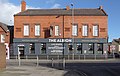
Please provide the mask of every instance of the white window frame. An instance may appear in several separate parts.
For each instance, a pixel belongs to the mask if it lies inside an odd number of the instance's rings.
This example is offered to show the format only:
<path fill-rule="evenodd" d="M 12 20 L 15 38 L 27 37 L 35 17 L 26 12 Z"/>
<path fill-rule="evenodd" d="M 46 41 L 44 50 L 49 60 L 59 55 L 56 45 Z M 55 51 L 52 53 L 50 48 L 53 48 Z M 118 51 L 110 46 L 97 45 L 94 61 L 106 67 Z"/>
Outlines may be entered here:
<path fill-rule="evenodd" d="M 29 25 L 24 25 L 24 36 L 29 36 Z"/>
<path fill-rule="evenodd" d="M 5 35 L 1 34 L 1 43 L 4 43 L 5 41 Z"/>
<path fill-rule="evenodd" d="M 78 25 L 76 24 L 74 25 L 72 25 L 72 36 L 78 36 Z"/>
<path fill-rule="evenodd" d="M 57 25 L 55 25 L 55 36 L 59 36 L 59 26 Z"/>
<path fill-rule="evenodd" d="M 88 36 L 88 25 L 86 24 L 87 25 L 83 25 L 82 28 L 82 36 Z"/>
<path fill-rule="evenodd" d="M 35 25 L 35 36 L 40 36 L 40 25 Z"/>
<path fill-rule="evenodd" d="M 93 25 L 93 36 L 98 36 L 99 32 L 98 27 L 98 25 Z"/>

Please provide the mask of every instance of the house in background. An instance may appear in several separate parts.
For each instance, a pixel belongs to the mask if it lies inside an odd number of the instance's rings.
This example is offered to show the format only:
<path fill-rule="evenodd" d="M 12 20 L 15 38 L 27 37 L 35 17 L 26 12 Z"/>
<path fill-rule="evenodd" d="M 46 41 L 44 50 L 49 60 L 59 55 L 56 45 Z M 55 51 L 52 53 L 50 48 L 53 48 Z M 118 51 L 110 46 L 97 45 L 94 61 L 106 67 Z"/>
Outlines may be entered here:
<path fill-rule="evenodd" d="M 10 32 L 8 28 L 8 25 L 5 24 L 0 22 L 0 43 L 3 43 L 6 47 L 6 59 L 9 59 L 9 50 L 10 38 Z"/>
<path fill-rule="evenodd" d="M 110 52 L 114 52 L 113 51 L 116 53 L 120 53 L 120 38 L 116 39 L 112 39 L 114 40 L 110 43 L 109 47 L 110 45 Z"/>
<path fill-rule="evenodd" d="M 9 42 L 10 40 L 9 45 L 10 56 L 12 59 L 13 53 L 13 43 L 14 31 L 14 26 L 12 24 L 11 26 L 7 26 L 9 30 L 10 34 Z"/>

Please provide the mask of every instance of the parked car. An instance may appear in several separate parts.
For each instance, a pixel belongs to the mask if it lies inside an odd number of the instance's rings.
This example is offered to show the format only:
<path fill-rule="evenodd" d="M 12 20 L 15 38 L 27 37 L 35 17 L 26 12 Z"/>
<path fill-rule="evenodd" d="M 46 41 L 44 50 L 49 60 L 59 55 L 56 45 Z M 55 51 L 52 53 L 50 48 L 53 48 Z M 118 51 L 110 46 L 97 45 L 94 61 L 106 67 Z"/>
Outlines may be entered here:
<path fill-rule="evenodd" d="M 120 54 L 118 53 L 114 53 L 115 58 L 120 58 Z"/>

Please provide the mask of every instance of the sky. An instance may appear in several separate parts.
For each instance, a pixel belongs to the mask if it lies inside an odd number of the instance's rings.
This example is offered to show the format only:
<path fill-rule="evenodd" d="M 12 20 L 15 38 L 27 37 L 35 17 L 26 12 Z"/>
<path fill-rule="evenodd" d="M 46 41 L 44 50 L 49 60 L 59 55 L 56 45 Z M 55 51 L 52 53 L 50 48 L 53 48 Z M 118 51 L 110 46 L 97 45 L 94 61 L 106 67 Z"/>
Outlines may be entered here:
<path fill-rule="evenodd" d="M 74 8 L 99 8 L 100 5 L 102 5 L 104 10 L 105 10 L 108 15 L 108 29 L 109 41 L 112 41 L 114 39 L 120 38 L 120 18 L 119 20 L 120 16 L 120 0 L 25 0 L 27 4 L 27 9 L 41 9 L 56 8 L 65 8 L 68 4 L 70 7 L 71 3 L 74 4 Z M 13 15 L 19 12 L 20 12 L 21 8 L 20 9 L 21 0 L 0 0 L 0 22 L 1 22 L 5 23 L 9 25 L 13 25 L 14 23 L 14 19 Z"/>

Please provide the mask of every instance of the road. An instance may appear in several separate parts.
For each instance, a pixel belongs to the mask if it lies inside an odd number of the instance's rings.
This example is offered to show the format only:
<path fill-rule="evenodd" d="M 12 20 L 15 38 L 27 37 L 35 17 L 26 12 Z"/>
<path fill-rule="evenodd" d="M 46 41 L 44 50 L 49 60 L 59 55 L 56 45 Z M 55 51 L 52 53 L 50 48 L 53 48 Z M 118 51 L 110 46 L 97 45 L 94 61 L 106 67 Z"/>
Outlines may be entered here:
<path fill-rule="evenodd" d="M 75 71 L 84 73 L 84 75 L 82 76 L 120 76 L 120 63 L 67 63 L 66 65 L 66 69 L 71 71 Z M 69 71 L 63 76 L 70 76 L 66 74 L 70 73 L 69 72 Z"/>
<path fill-rule="evenodd" d="M 114 60 L 85 60 L 81 61 L 83 60 L 79 61 L 78 60 L 72 61 L 66 61 L 66 66 L 64 70 L 62 67 L 62 61 L 54 61 L 54 65 L 52 68 L 51 64 L 52 65 L 50 60 L 48 61 L 44 60 L 40 60 L 39 63 L 38 68 L 45 67 L 46 72 L 48 70 L 50 72 L 48 69 L 54 70 L 52 71 L 53 72 L 49 74 L 48 72 L 48 75 L 51 76 L 55 76 L 52 74 L 56 74 L 54 75 L 56 76 L 57 73 L 57 76 L 120 76 L 120 59 L 116 59 Z M 27 66 L 29 69 L 32 65 L 33 68 L 35 66 L 36 68 L 37 63 L 36 65 L 36 60 L 21 60 L 21 67 Z M 14 67 L 18 66 L 18 61 L 16 60 L 11 60 L 13 61 L 9 60 L 11 61 L 7 61 L 7 66 L 14 66 Z M 42 72 L 43 72 L 43 75 L 35 75 L 38 76 L 45 76 L 47 73 L 45 73 L 44 69 Z M 33 70 L 36 71 L 37 71 L 41 72 L 42 71 L 37 70 Z M 25 75 L 28 76 L 30 75 Z M 28 68 L 27 70 L 29 70 Z M 30 76 L 32 76 L 31 74 Z M 58 74 L 59 73 L 61 74 Z"/>

